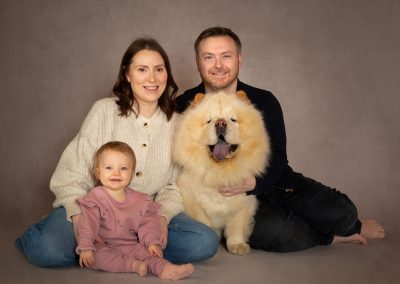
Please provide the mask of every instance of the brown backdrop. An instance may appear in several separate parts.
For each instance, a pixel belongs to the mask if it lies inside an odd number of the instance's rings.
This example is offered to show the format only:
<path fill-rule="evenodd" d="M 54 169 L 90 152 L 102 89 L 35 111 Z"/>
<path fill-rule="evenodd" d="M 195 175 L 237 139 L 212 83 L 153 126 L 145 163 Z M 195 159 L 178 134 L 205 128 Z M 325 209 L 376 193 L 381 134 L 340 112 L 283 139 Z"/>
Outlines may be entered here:
<path fill-rule="evenodd" d="M 0 63 L 1 178 L 0 221 L 4 225 L 25 227 L 50 210 L 53 196 L 48 187 L 51 175 L 64 148 L 77 132 L 91 105 L 98 99 L 110 94 L 122 54 L 134 37 L 149 35 L 159 40 L 170 56 L 175 77 L 182 91 L 199 83 L 194 60 L 193 43 L 197 35 L 208 26 L 221 25 L 232 28 L 243 40 L 244 63 L 240 77 L 244 82 L 270 90 L 277 96 L 283 107 L 287 128 L 289 160 L 295 169 L 347 193 L 356 203 L 362 216 L 371 216 L 380 219 L 389 230 L 394 230 L 399 220 L 397 207 L 400 202 L 399 184 L 400 168 L 400 121 L 397 114 L 400 106 L 399 86 L 400 2 L 395 0 L 367 1 L 363 0 L 333 1 L 326 0 L 272 1 L 190 1 L 186 0 L 158 1 L 108 1 L 104 0 L 70 1 L 15 1 L 1 0 L 0 5 Z"/>

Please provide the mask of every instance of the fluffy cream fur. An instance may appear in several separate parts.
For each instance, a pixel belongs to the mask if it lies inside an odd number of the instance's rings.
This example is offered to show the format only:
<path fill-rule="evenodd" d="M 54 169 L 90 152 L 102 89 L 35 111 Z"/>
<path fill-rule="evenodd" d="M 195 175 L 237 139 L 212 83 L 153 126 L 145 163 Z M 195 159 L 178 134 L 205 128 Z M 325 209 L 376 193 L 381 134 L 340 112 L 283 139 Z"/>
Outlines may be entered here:
<path fill-rule="evenodd" d="M 266 168 L 270 151 L 269 141 L 261 115 L 250 102 L 244 92 L 238 92 L 235 96 L 223 93 L 209 94 L 198 94 L 187 111 L 182 115 L 174 144 L 173 156 L 175 161 L 181 168 L 181 174 L 178 180 L 178 185 L 182 194 L 185 210 L 188 215 L 202 222 L 215 229 L 220 235 L 223 230 L 227 243 L 227 248 L 231 253 L 241 255 L 248 254 L 250 250 L 247 242 L 252 230 L 257 203 L 255 196 L 243 194 L 226 197 L 222 196 L 219 191 L 219 186 L 234 186 L 253 176 L 261 175 Z M 216 145 L 222 139 L 224 145 L 233 145 L 231 152 L 222 158 L 216 159 L 212 149 L 209 145 Z M 219 123 L 224 125 L 223 133 L 217 131 Z"/>

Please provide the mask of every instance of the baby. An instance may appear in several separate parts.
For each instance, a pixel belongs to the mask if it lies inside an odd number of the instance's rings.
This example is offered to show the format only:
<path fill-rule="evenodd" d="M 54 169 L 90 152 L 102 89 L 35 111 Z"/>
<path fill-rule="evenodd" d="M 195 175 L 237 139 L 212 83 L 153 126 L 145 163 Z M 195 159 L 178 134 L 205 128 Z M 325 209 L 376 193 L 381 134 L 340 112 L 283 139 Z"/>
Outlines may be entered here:
<path fill-rule="evenodd" d="M 162 279 L 177 280 L 187 277 L 193 272 L 194 268 L 192 264 L 176 265 L 169 262 L 163 258 L 160 237 L 160 225 L 158 215 L 159 205 L 153 202 L 149 195 L 135 191 L 128 187 L 134 173 L 136 161 L 134 153 L 130 146 L 121 142 L 107 142 L 97 152 L 94 159 L 93 172 L 102 185 L 92 189 L 85 197 L 77 199 L 82 211 L 78 226 L 79 237 L 76 251 L 80 256 L 79 262 L 81 267 L 89 267 L 95 269 L 113 272 L 134 272 L 144 277 L 148 271 Z"/>

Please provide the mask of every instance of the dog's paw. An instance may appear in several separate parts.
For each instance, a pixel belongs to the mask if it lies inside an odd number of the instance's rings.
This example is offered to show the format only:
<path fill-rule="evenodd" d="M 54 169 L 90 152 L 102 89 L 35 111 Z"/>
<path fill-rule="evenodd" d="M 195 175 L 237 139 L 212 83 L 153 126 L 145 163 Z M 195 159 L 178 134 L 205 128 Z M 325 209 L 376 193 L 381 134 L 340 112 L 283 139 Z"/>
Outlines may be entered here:
<path fill-rule="evenodd" d="M 250 250 L 250 246 L 248 244 L 244 243 L 239 243 L 241 244 L 236 244 L 228 245 L 228 251 L 233 254 L 239 255 L 241 256 L 249 254 Z"/>

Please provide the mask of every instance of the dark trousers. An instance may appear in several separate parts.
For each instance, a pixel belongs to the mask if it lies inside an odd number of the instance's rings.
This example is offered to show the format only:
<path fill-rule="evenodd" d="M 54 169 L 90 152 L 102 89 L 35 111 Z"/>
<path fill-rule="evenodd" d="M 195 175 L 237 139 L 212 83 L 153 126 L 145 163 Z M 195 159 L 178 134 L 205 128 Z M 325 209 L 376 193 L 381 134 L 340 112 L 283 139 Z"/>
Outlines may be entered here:
<path fill-rule="evenodd" d="M 328 245 L 332 242 L 334 235 L 343 236 L 349 236 L 356 233 L 360 233 L 361 227 L 356 207 L 346 195 L 334 189 L 324 185 L 310 178 L 305 177 L 301 174 L 293 172 L 289 182 L 283 182 L 266 193 L 266 195 L 260 198 L 260 203 L 255 218 L 255 226 L 249 240 L 250 246 L 253 248 L 276 252 L 285 252 L 298 251 L 319 245 Z"/>

